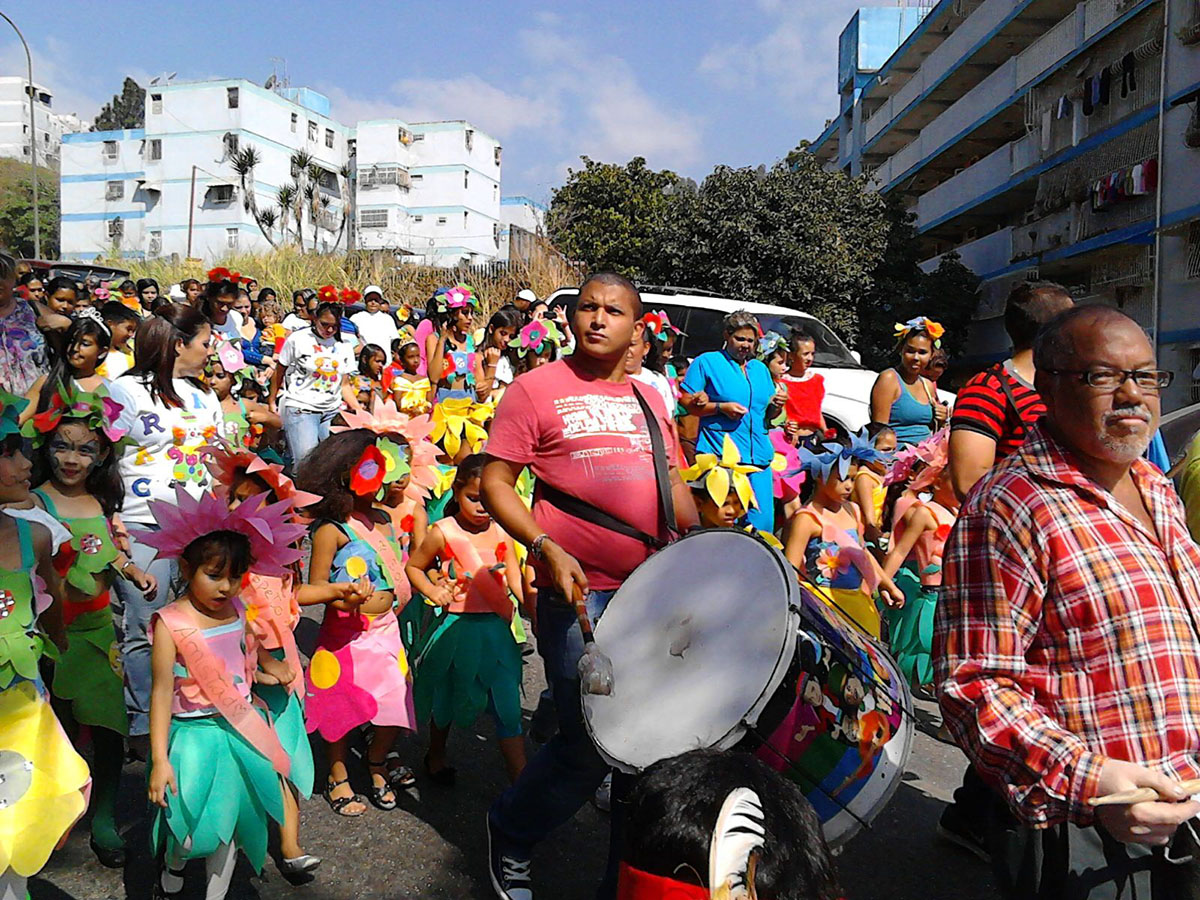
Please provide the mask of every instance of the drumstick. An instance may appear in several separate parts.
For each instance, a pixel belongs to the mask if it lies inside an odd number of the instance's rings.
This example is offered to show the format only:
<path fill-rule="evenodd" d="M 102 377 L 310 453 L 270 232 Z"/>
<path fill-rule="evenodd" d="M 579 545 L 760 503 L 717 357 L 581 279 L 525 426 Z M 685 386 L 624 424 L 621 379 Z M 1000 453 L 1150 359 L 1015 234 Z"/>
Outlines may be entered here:
<path fill-rule="evenodd" d="M 1087 802 L 1091 806 L 1124 805 L 1157 800 L 1170 801 L 1175 801 L 1177 798 L 1161 796 L 1156 789 L 1147 787 L 1118 792 L 1092 798 Z M 1200 791 L 1200 778 L 1179 782 L 1180 787 L 1188 797 Z"/>
<path fill-rule="evenodd" d="M 575 584 L 573 588 L 573 601 L 584 643 L 584 652 L 579 661 L 578 670 L 585 694 L 610 695 L 613 689 L 613 670 L 611 661 L 596 645 L 583 593 L 579 585 Z"/>

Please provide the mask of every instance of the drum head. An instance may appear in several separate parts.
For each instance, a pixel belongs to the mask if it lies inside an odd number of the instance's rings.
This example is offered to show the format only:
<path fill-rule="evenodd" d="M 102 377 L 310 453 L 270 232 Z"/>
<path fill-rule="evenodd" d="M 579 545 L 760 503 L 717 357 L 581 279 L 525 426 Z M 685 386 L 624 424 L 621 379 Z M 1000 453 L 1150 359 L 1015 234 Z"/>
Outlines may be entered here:
<path fill-rule="evenodd" d="M 633 572 L 613 598 L 595 629 L 596 645 L 613 660 L 614 688 L 610 696 L 583 695 L 584 720 L 604 759 L 624 771 L 638 771 L 655 762 L 697 748 L 727 749 L 737 743 L 781 682 L 792 657 L 799 620 L 791 605 L 798 592 L 795 574 L 784 556 L 756 537 L 743 532 L 718 530 L 693 533 L 654 555 Z"/>

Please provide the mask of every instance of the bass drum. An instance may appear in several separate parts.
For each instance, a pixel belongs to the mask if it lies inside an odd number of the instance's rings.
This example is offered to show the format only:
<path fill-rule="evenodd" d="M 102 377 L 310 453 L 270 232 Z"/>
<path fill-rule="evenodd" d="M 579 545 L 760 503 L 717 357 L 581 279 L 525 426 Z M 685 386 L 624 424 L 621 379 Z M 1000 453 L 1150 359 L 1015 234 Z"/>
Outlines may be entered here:
<path fill-rule="evenodd" d="M 915 733 L 912 700 L 907 683 L 887 651 L 819 597 L 815 586 L 800 585 L 800 623 L 793 662 L 783 685 L 769 703 L 752 749 L 757 757 L 798 784 L 804 790 L 822 822 L 825 838 L 832 847 L 840 847 L 877 816 L 895 793 L 905 771 Z"/>
<path fill-rule="evenodd" d="M 595 628 L 596 646 L 613 661 L 614 683 L 611 695 L 582 694 L 585 723 L 601 755 L 617 769 L 638 772 L 653 763 L 698 748 L 730 749 L 741 741 L 780 688 L 793 661 L 798 628 L 799 585 L 784 555 L 749 533 L 727 530 L 696 531 L 650 557 L 629 576 L 610 602 Z"/>

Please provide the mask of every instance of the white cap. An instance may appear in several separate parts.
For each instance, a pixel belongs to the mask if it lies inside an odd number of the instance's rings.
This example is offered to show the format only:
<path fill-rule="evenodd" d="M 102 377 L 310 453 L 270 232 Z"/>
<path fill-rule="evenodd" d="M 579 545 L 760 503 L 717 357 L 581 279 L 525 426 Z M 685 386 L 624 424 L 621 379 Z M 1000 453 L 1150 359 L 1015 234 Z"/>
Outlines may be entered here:
<path fill-rule="evenodd" d="M 380 294 L 379 295 L 382 300 L 383 295 L 383 291 L 381 287 L 377 285 L 368 285 L 363 292 L 363 296 L 364 298 L 372 293 Z"/>
<path fill-rule="evenodd" d="M 533 290 L 527 288 L 519 291 L 516 296 L 517 299 L 524 300 L 530 303 L 537 302 L 538 298 L 536 294 Z"/>
<path fill-rule="evenodd" d="M 168 296 L 173 300 L 186 300 L 186 294 L 178 283 L 171 285 L 168 291 Z"/>

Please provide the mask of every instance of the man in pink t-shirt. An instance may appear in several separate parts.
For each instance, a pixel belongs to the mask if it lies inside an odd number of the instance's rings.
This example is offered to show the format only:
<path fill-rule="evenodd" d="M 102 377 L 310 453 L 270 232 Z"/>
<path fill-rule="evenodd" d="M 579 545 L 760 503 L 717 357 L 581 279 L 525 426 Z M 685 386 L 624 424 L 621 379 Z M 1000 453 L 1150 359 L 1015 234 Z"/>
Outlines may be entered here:
<path fill-rule="evenodd" d="M 493 804 L 488 816 L 489 864 L 494 890 L 502 900 L 531 900 L 529 861 L 533 846 L 566 821 L 591 797 L 610 769 L 593 746 L 583 722 L 577 666 L 584 645 L 570 598 L 576 586 L 586 594 L 589 616 L 598 618 L 621 583 L 673 531 L 685 531 L 699 524 L 694 502 L 672 462 L 679 457 L 673 423 L 658 394 L 650 388 L 641 391 L 663 434 L 676 522 L 663 521 L 649 431 L 632 382 L 626 376 L 623 363 L 643 311 L 637 289 L 622 276 L 601 272 L 583 283 L 571 326 L 578 344 L 573 356 L 521 375 L 506 391 L 491 428 L 481 489 L 488 509 L 509 535 L 529 547 L 536 571 L 538 649 L 543 658 L 558 717 L 558 732 L 530 762 L 518 780 Z M 628 785 L 615 778 L 609 865 L 598 897 L 615 897 L 621 818 L 618 799 Z M 569 514 L 560 506 L 572 497 L 647 536 L 643 541 Z M 540 483 L 531 512 L 515 491 L 516 480 L 527 465 Z"/>

